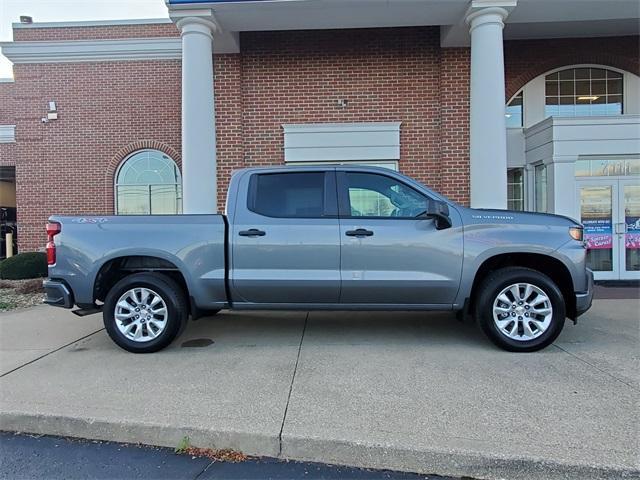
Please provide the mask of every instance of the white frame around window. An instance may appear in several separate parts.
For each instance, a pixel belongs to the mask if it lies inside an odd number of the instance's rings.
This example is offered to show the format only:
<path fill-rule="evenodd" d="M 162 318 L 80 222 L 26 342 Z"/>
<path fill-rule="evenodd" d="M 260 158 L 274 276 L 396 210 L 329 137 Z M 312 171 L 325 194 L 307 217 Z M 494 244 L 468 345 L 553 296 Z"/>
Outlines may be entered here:
<path fill-rule="evenodd" d="M 152 202 L 151 198 L 152 194 L 152 187 L 164 186 L 165 187 L 176 187 L 176 214 L 182 213 L 182 201 L 183 197 L 182 190 L 182 173 L 176 162 L 167 154 L 159 150 L 150 148 L 133 151 L 122 160 L 115 173 L 114 178 L 114 210 L 116 215 L 137 215 L 128 213 L 119 213 L 118 187 L 147 187 L 148 191 L 149 211 L 148 215 L 152 215 Z M 135 156 L 147 152 L 153 152 L 158 153 L 172 162 L 177 170 L 179 177 L 179 182 L 173 183 L 159 183 L 158 184 L 144 183 L 137 184 L 131 183 L 119 183 L 118 179 L 125 164 Z"/>
<path fill-rule="evenodd" d="M 533 207 L 533 211 L 540 213 L 548 213 L 549 205 L 549 165 L 542 162 L 540 162 L 533 165 Z M 544 189 L 542 192 L 542 199 L 539 195 L 538 188 L 538 173 L 537 171 L 539 167 L 542 167 L 544 174 Z M 538 208 L 539 200 L 544 208 L 545 209 L 539 210 Z"/>
<path fill-rule="evenodd" d="M 387 168 L 391 170 L 398 171 L 398 161 L 392 160 L 384 161 L 386 160 L 374 160 L 370 161 L 337 161 L 315 162 L 286 162 L 286 166 L 298 166 L 321 165 L 335 165 L 358 166 L 371 166 L 378 167 Z"/>
<path fill-rule="evenodd" d="M 505 104 L 505 107 L 518 95 L 523 91 L 523 126 L 526 128 L 536 124 L 545 119 L 545 78 L 549 75 L 566 69 L 585 68 L 594 68 L 610 70 L 623 74 L 623 114 L 640 114 L 640 78 L 631 72 L 607 65 L 586 63 L 588 64 L 570 64 L 547 71 L 538 76 L 527 83 L 512 96 L 508 100 Z"/>
<path fill-rule="evenodd" d="M 376 160 L 383 161 L 400 159 L 400 132 L 401 122 L 359 122 L 355 123 L 320 123 L 298 124 L 283 124 L 284 142 L 284 154 L 285 162 L 304 162 L 308 164 L 315 162 L 354 161 L 361 161 L 366 162 Z"/>
<path fill-rule="evenodd" d="M 527 194 L 526 169 L 523 167 L 512 167 L 508 168 L 507 175 L 507 187 L 517 185 L 521 187 L 521 194 L 520 198 L 508 198 L 508 202 L 511 201 L 520 201 L 522 205 L 522 211 L 526 211 L 527 205 Z M 508 174 L 510 170 L 520 170 L 522 178 L 520 183 L 509 182 Z M 509 191 L 509 188 L 506 189 Z"/>

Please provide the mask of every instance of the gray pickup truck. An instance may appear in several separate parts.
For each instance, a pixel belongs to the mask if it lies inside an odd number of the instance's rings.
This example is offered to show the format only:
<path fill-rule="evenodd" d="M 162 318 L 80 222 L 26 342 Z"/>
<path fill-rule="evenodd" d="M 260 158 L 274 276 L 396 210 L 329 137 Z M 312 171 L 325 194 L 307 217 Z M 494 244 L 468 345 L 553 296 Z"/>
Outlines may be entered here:
<path fill-rule="evenodd" d="M 46 303 L 67 308 L 79 307 L 79 316 L 102 311 L 107 334 L 121 347 L 132 352 L 154 352 L 171 344 L 190 318 L 214 314 L 223 309 L 330 310 L 447 310 L 473 316 L 487 336 L 497 345 L 509 351 L 536 351 L 552 343 L 559 335 L 567 317 L 574 320 L 592 305 L 593 273 L 586 268 L 582 226 L 574 220 L 556 215 L 467 208 L 452 202 L 415 181 L 390 170 L 372 167 L 317 166 L 252 168 L 237 171 L 230 182 L 225 215 L 117 216 L 51 217 L 47 225 L 49 277 L 45 282 Z"/>

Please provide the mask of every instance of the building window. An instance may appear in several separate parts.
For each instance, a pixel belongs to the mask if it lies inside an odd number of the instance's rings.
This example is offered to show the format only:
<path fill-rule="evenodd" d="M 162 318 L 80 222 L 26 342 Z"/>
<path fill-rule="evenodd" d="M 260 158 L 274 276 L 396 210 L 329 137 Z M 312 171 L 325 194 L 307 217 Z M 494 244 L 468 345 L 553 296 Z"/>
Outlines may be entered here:
<path fill-rule="evenodd" d="M 536 212 L 547 212 L 547 166 L 543 164 L 535 165 L 534 174 L 535 192 L 535 206 Z"/>
<path fill-rule="evenodd" d="M 550 74 L 545 77 L 545 116 L 573 117 L 578 116 L 621 115 L 623 111 L 623 74 L 618 72 L 601 68 L 585 68 L 572 68 Z"/>
<path fill-rule="evenodd" d="M 175 162 L 168 155 L 156 150 L 141 150 L 130 155 L 121 165 L 116 175 L 115 189 L 116 195 L 116 214 L 123 215 L 177 214 L 182 212 L 182 185 L 180 172 Z"/>
<path fill-rule="evenodd" d="M 505 115 L 506 125 L 507 128 L 521 128 L 523 125 L 523 93 L 522 90 L 519 94 L 512 98 L 509 102 L 506 107 Z"/>
<path fill-rule="evenodd" d="M 524 210 L 524 168 L 514 168 L 512 169 L 508 169 L 507 173 L 508 189 L 508 209 L 522 211 Z"/>

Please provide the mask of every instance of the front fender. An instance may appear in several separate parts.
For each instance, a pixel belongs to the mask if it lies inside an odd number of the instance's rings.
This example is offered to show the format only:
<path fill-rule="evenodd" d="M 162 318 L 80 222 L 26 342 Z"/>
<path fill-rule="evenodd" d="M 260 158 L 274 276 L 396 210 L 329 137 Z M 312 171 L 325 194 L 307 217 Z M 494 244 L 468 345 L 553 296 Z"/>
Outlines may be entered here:
<path fill-rule="evenodd" d="M 543 255 L 559 261 L 566 267 L 573 278 L 578 268 L 575 264 L 571 256 L 558 250 L 566 244 L 568 235 L 566 226 L 514 225 L 500 225 L 500 229 L 493 225 L 474 225 L 465 228 L 465 251 L 460 290 L 455 302 L 457 307 L 461 308 L 466 299 L 470 297 L 474 281 L 479 270 L 486 261 L 499 255 L 510 254 L 530 254 Z"/>

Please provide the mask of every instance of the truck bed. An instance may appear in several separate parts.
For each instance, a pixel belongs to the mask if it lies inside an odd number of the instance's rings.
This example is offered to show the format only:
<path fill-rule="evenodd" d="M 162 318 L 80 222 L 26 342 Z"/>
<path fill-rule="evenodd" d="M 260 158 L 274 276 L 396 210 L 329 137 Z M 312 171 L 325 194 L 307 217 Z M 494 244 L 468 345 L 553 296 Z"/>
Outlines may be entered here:
<path fill-rule="evenodd" d="M 227 303 L 225 280 L 227 273 L 225 267 L 227 224 L 226 219 L 222 214 L 207 215 L 104 216 L 51 216 L 49 221 L 61 224 L 61 231 L 55 238 L 57 261 L 49 270 L 50 280 L 63 279 L 73 292 L 75 304 L 92 306 L 94 298 L 93 288 L 99 275 L 120 258 L 134 256 L 126 262 L 129 268 L 136 270 L 136 264 L 152 265 L 159 261 L 165 270 L 168 265 L 173 265 L 183 277 L 195 306 L 202 309 L 222 309 Z"/>

